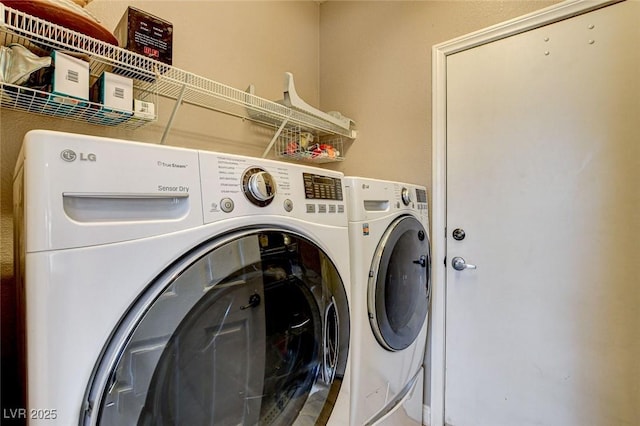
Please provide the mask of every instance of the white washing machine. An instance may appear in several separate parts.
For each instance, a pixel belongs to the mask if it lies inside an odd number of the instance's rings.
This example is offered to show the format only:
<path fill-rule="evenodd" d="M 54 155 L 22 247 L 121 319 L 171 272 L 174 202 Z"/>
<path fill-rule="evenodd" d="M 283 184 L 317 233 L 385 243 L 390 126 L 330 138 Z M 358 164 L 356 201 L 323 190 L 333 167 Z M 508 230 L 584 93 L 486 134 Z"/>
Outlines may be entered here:
<path fill-rule="evenodd" d="M 342 175 L 337 172 L 261 159 L 44 131 L 27 133 L 15 176 L 15 208 L 18 227 L 19 277 L 24 292 L 29 415 L 31 424 L 96 425 L 343 425 L 348 423 L 350 402 L 349 339 L 350 332 L 348 227 Z"/>
<path fill-rule="evenodd" d="M 352 380 L 351 425 L 387 425 L 398 426 L 422 424 L 423 388 L 423 362 L 425 354 L 430 300 L 430 247 L 428 233 L 428 211 L 426 188 L 415 185 L 363 178 L 347 177 L 346 182 L 348 204 L 352 275 L 351 304 L 353 313 L 352 334 Z"/>

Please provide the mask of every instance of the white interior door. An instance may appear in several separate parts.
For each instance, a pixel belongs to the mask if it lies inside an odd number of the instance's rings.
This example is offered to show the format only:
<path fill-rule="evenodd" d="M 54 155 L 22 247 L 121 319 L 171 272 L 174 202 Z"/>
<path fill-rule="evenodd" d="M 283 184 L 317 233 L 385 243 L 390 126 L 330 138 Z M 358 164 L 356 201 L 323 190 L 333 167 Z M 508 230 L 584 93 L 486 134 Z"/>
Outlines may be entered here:
<path fill-rule="evenodd" d="M 640 161 L 640 1 L 627 1 L 447 56 L 446 267 L 446 328 L 445 423 L 455 426 L 596 425 L 640 425 Z M 461 257 L 478 268 L 458 271 L 452 267 L 453 257 Z M 465 239 L 453 239 L 454 229 L 465 230 Z"/>

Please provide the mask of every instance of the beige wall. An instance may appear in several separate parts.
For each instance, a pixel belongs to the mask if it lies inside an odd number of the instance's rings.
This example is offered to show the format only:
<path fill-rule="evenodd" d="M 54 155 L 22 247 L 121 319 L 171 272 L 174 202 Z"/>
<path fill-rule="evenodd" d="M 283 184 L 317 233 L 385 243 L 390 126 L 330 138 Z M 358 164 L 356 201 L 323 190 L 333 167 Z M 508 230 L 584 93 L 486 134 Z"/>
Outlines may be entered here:
<path fill-rule="evenodd" d="M 356 120 L 359 138 L 347 148 L 345 161 L 326 166 L 349 174 L 415 182 L 430 186 L 431 166 L 431 45 L 546 6 L 550 1 L 357 1 L 353 2 L 331 1 L 146 1 L 94 0 L 88 7 L 109 29 L 113 29 L 129 4 L 172 22 L 174 26 L 174 66 L 240 89 L 254 83 L 257 95 L 272 100 L 281 99 L 284 71 L 294 73 L 297 91 L 306 102 L 325 110 L 336 110 Z M 87 125 L 0 109 L 1 187 L 0 205 L 2 333 L 3 387 L 13 379 L 10 372 L 15 364 L 13 321 L 14 284 L 13 279 L 11 185 L 13 169 L 23 135 L 30 129 L 40 128 L 115 137 L 154 143 L 159 142 L 173 106 L 172 102 L 160 100 L 158 122 L 135 132 Z M 260 156 L 273 132 L 242 120 L 185 105 L 180 110 L 166 144 Z"/>
<path fill-rule="evenodd" d="M 430 187 L 431 179 L 431 46 L 457 37 L 551 5 L 554 1 L 387 1 L 373 2 L 351 1 L 330 1 L 322 4 L 320 19 L 320 80 L 322 108 L 343 111 L 357 122 L 358 138 L 348 149 L 345 161 L 337 167 L 347 174 L 418 183 Z"/>

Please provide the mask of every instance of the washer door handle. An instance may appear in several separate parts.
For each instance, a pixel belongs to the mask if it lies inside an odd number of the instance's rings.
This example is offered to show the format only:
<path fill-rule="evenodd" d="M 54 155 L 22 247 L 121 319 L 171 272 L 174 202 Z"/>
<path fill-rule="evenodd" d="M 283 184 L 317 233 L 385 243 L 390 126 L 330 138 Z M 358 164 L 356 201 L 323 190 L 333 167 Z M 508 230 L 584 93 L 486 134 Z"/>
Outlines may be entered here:
<path fill-rule="evenodd" d="M 414 264 L 418 264 L 423 267 L 426 267 L 427 261 L 427 256 L 425 255 L 421 255 L 419 259 L 413 261 Z"/>
<path fill-rule="evenodd" d="M 256 293 L 257 294 L 254 294 L 249 297 L 248 304 L 240 307 L 241 311 L 246 309 L 255 307 L 259 305 L 261 301 L 261 299 L 260 295 Z"/>
<path fill-rule="evenodd" d="M 460 271 L 462 271 L 466 269 L 477 269 L 476 265 L 468 264 L 466 262 L 464 258 L 460 257 L 454 257 L 452 260 L 452 266 L 455 270 Z"/>

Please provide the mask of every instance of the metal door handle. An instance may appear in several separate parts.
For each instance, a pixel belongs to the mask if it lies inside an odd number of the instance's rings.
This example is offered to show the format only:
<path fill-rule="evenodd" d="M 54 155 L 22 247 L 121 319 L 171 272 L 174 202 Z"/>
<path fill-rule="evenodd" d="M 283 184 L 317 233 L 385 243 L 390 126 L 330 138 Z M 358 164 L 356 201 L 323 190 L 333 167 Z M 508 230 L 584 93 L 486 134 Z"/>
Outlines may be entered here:
<path fill-rule="evenodd" d="M 419 259 L 413 261 L 414 264 L 418 264 L 422 267 L 426 267 L 427 261 L 427 256 L 425 255 L 421 255 Z"/>
<path fill-rule="evenodd" d="M 257 294 L 254 294 L 249 297 L 248 304 L 240 307 L 241 310 L 243 310 L 255 307 L 259 305 L 261 301 L 261 299 L 260 295 L 256 293 Z"/>
<path fill-rule="evenodd" d="M 464 258 L 460 257 L 454 257 L 452 260 L 452 266 L 455 270 L 460 271 L 462 271 L 466 269 L 477 269 L 476 265 L 468 264 L 466 262 Z"/>

